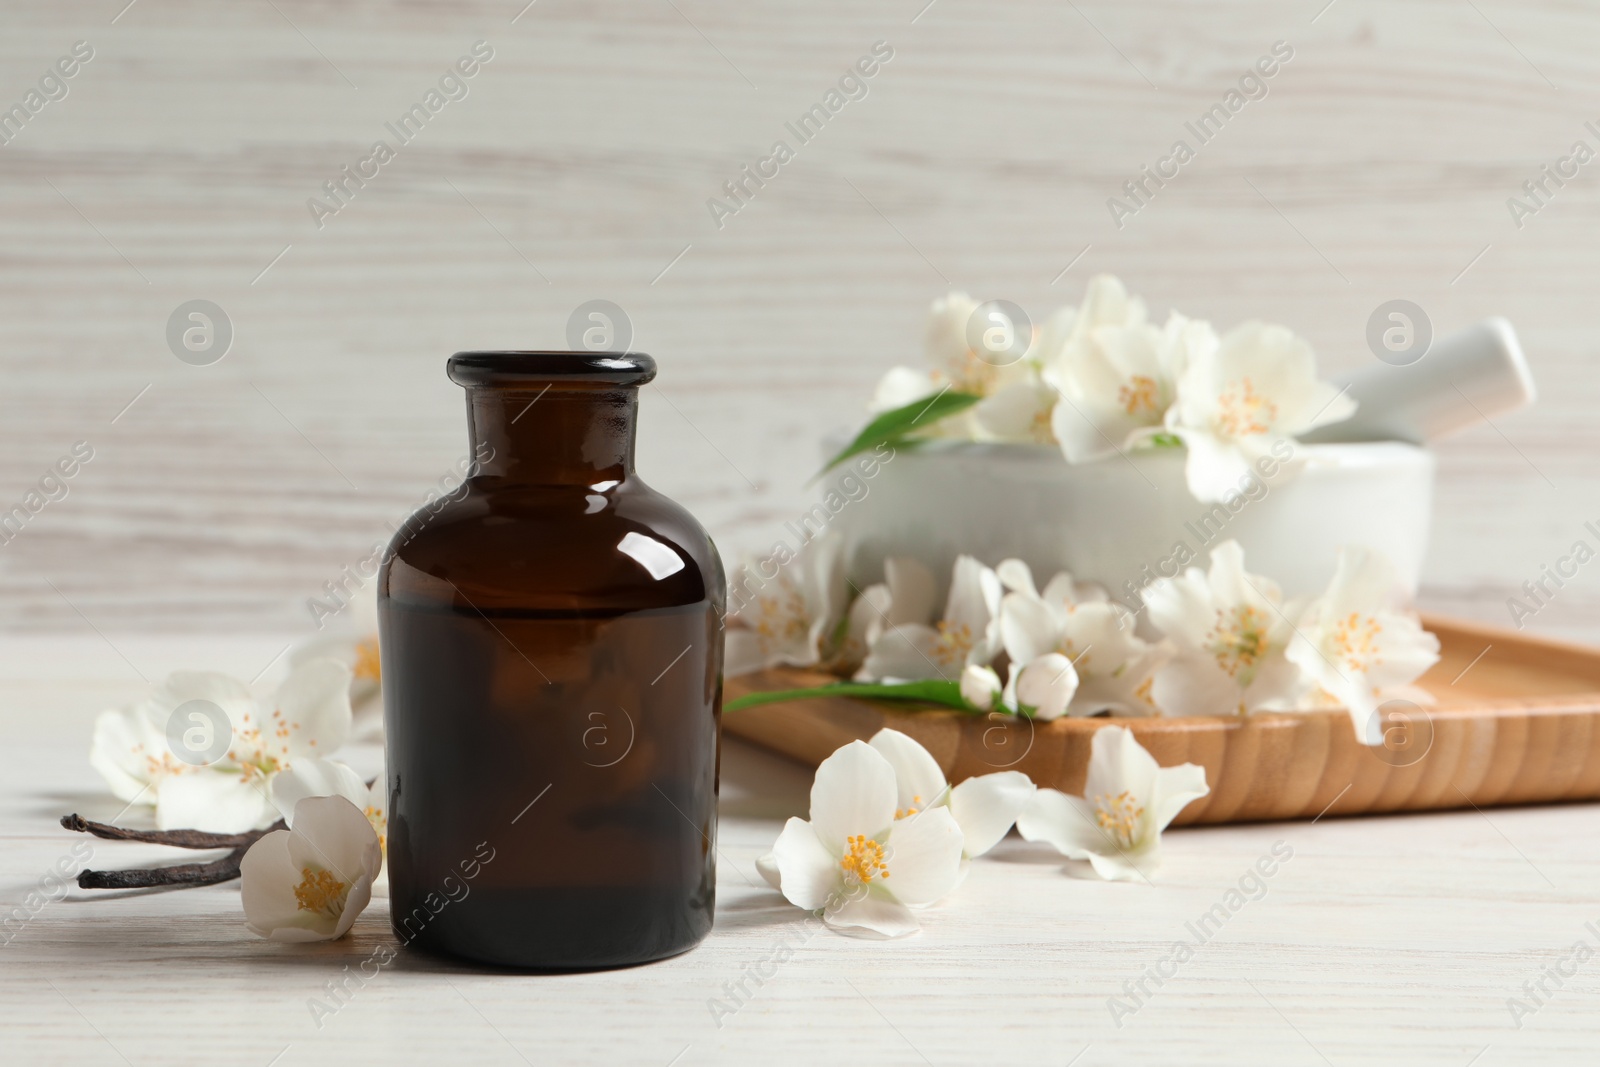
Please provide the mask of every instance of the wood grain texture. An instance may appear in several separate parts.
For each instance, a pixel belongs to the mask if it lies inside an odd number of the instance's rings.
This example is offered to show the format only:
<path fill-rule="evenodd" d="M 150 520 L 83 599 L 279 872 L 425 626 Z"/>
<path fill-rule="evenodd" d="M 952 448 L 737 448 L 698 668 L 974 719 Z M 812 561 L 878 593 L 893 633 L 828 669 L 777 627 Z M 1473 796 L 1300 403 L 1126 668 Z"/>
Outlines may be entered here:
<path fill-rule="evenodd" d="M 1506 1007 L 1600 924 L 1592 804 L 1177 829 L 1165 835 L 1153 886 L 1069 878 L 1054 851 L 1011 837 L 976 863 L 956 895 L 920 915 L 924 932 L 906 942 L 867 942 L 806 930 L 802 914 L 761 881 L 753 868 L 791 815 L 805 817 L 810 771 L 732 738 L 724 746 L 715 929 L 697 950 L 655 965 L 582 976 L 496 973 L 420 955 L 394 943 L 384 900 L 375 901 L 343 941 L 303 947 L 262 942 L 245 929 L 236 885 L 169 893 L 68 891 L 4 930 L 0 954 L 0 1062 L 7 1064 L 319 1065 L 476 1063 L 667 1066 L 817 1063 L 1059 1065 L 1191 1064 L 1206 1067 L 1389 1064 L 1418 1067 L 1591 1063 L 1600 1025 L 1592 1006 L 1600 978 L 1584 964 L 1520 1021 Z M 145 686 L 101 639 L 20 635 L 0 644 L 0 918 L 26 906 L 45 873 L 83 839 L 55 824 L 67 810 L 110 821 L 121 809 L 85 760 L 94 713 L 145 694 Z M 144 635 L 116 639 L 131 661 L 149 673 L 202 663 L 248 677 L 281 649 L 282 637 Z M 194 857 L 176 850 L 94 841 L 93 867 L 134 866 Z M 1247 901 L 1200 945 L 1189 930 L 1233 894 Z M 1195 954 L 1158 986 L 1145 976 L 1184 942 Z M 1110 1001 L 1143 979 L 1147 992 L 1133 1015 L 1112 1016 Z M 382 948 L 398 954 L 362 984 L 346 978 Z M 741 979 L 750 993 L 731 1016 L 712 1012 Z M 1293 852 L 1268 879 L 1251 877 L 1274 848 Z M 335 1015 L 314 1015 L 312 1000 L 339 1006 Z M 376 753 L 357 749 L 350 757 L 364 770 Z M 342 1000 L 331 999 L 329 981 L 348 983 Z"/>
<path fill-rule="evenodd" d="M 1600 185 L 1586 169 L 1518 230 L 1504 201 L 1586 132 L 1600 11 L 1570 0 L 1369 2 L 1079 3 L 743 3 L 697 0 L 610 7 L 568 0 L 209 4 L 188 0 L 9 6 L 0 20 L 0 101 L 17 100 L 76 39 L 93 44 L 97 56 L 0 154 L 0 502 L 14 504 L 77 439 L 94 444 L 95 461 L 0 554 L 0 625 L 17 632 L 311 628 L 304 602 L 417 503 L 466 450 L 461 398 L 442 360 L 457 348 L 563 345 L 568 313 L 592 297 L 619 302 L 664 373 L 644 401 L 641 471 L 703 518 L 728 556 L 764 548 L 807 505 L 820 436 L 857 422 L 872 384 L 892 364 L 917 361 L 926 305 L 950 285 L 1015 300 L 1037 316 L 1077 297 L 1091 272 L 1116 271 L 1151 302 L 1227 324 L 1260 315 L 1303 331 L 1332 371 L 1365 364 L 1365 320 L 1380 301 L 1403 295 L 1424 305 L 1441 331 L 1495 312 L 1517 323 L 1543 391 L 1541 407 L 1442 444 L 1437 524 L 1423 598 L 1435 610 L 1506 621 L 1506 600 L 1600 516 L 1591 279 L 1600 267 Z M 471 87 L 320 231 L 305 204 L 478 38 L 497 50 Z M 1146 208 L 1117 230 L 1105 203 L 1280 38 L 1296 57 Z M 896 57 L 748 206 L 718 229 L 705 204 L 880 38 Z M 212 367 L 182 365 L 165 345 L 167 316 L 196 296 L 221 303 L 237 327 L 233 351 Z M 1600 574 L 1584 570 L 1528 626 L 1600 638 Z"/>
<path fill-rule="evenodd" d="M 886 726 L 912 736 L 930 751 L 953 783 L 1006 768 L 1022 771 L 1040 784 L 1082 796 L 1094 733 L 1109 723 L 1127 726 L 1163 767 L 1190 762 L 1204 767 L 1212 793 L 1186 806 L 1174 825 L 1229 823 L 1600 799 L 1600 654 L 1590 649 L 1432 616 L 1424 624 L 1441 638 L 1441 661 L 1418 683 L 1436 697 L 1434 706 L 1398 705 L 1387 745 L 1372 749 L 1358 743 L 1346 712 L 1263 713 L 1241 718 L 1065 718 L 1044 724 L 1002 715 L 977 716 L 941 709 L 918 710 L 853 698 L 827 698 L 753 707 L 725 714 L 724 730 L 814 765 L 850 740 L 867 739 Z M 748 692 L 821 684 L 833 678 L 813 672 L 778 669 L 729 680 L 729 699 Z"/>

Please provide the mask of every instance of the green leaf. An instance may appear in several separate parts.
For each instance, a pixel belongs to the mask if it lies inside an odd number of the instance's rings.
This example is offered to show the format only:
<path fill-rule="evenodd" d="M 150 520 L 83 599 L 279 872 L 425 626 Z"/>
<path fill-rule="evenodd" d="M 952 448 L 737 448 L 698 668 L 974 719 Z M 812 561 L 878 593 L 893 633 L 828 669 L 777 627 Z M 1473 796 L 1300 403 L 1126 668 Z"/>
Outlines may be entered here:
<path fill-rule="evenodd" d="M 1164 432 L 1152 435 L 1148 440 L 1150 447 L 1157 448 L 1177 448 L 1183 446 L 1183 441 L 1176 435 Z"/>
<path fill-rule="evenodd" d="M 843 682 L 805 688 L 751 693 L 723 704 L 723 712 L 729 712 L 771 703 L 834 696 L 853 696 L 893 700 L 908 700 L 930 703 L 971 713 L 976 711 L 961 696 L 959 683 L 939 680 L 898 683 L 865 683 Z"/>
<path fill-rule="evenodd" d="M 819 477 L 848 458 L 884 443 L 894 443 L 902 441 L 915 432 L 926 429 L 941 420 L 968 408 L 983 399 L 982 395 L 955 391 L 947 387 L 940 392 L 878 415 L 861 430 L 853 441 L 829 461 L 815 477 Z"/>

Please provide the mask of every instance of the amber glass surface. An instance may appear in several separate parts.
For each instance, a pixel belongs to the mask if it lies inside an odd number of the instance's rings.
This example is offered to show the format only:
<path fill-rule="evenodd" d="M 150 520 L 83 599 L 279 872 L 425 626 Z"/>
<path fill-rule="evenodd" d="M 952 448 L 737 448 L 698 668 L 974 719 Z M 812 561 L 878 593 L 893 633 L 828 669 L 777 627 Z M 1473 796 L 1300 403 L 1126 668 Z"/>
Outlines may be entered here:
<path fill-rule="evenodd" d="M 380 575 L 378 592 L 390 794 L 388 858 L 394 930 L 410 944 L 486 962 L 529 968 L 593 968 L 645 962 L 687 950 L 712 927 L 724 584 L 718 553 L 692 515 L 639 480 L 632 465 L 639 389 L 656 374 L 649 356 L 532 352 L 468 352 L 450 358 L 449 377 L 466 388 L 470 439 L 479 468 L 457 497 L 423 509 L 396 536 Z"/>

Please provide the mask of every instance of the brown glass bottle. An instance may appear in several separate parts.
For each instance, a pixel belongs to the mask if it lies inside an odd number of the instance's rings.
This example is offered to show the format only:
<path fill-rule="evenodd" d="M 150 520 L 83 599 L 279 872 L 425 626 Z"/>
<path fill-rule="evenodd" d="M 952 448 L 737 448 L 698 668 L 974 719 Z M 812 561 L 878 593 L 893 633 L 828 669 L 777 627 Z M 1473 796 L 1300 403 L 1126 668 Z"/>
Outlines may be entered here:
<path fill-rule="evenodd" d="M 640 481 L 632 469 L 638 389 L 656 374 L 649 355 L 557 352 L 463 352 L 449 359 L 448 375 L 466 388 L 470 439 L 478 468 L 457 497 L 420 510 L 396 536 L 380 573 L 378 595 L 390 794 L 388 856 L 394 931 L 407 943 L 482 961 L 528 968 L 594 968 L 638 963 L 680 953 L 703 939 L 712 924 L 725 583 L 717 551 L 692 515 Z"/>

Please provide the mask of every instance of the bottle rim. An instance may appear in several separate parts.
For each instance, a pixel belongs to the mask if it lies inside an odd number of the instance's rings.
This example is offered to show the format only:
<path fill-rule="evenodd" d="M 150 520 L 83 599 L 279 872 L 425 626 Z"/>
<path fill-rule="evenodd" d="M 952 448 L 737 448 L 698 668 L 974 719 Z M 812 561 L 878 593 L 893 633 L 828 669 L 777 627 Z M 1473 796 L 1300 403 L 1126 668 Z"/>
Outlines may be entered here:
<path fill-rule="evenodd" d="M 454 353 L 447 362 L 447 373 L 452 381 L 463 386 L 513 387 L 527 383 L 571 384 L 590 383 L 629 386 L 640 386 L 654 379 L 657 369 L 656 361 L 645 353 L 544 350 L 474 350 Z"/>

